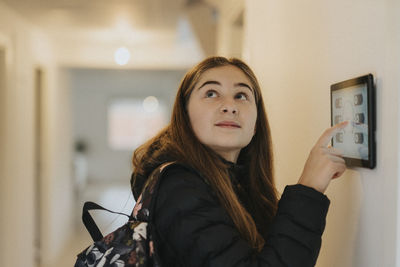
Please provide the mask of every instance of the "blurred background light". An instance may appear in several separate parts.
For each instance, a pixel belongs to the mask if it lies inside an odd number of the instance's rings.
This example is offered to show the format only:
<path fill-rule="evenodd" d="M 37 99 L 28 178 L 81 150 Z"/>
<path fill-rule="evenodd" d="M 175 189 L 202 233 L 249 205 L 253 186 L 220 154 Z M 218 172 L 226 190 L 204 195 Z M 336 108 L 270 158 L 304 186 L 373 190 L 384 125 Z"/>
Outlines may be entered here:
<path fill-rule="evenodd" d="M 129 62 L 131 55 L 129 50 L 125 47 L 120 47 L 115 51 L 114 56 L 115 62 L 119 65 L 125 65 Z"/>
<path fill-rule="evenodd" d="M 158 99 L 156 97 L 152 96 L 149 96 L 145 98 L 143 102 L 143 107 L 145 111 L 150 113 L 156 111 L 159 105 Z"/>

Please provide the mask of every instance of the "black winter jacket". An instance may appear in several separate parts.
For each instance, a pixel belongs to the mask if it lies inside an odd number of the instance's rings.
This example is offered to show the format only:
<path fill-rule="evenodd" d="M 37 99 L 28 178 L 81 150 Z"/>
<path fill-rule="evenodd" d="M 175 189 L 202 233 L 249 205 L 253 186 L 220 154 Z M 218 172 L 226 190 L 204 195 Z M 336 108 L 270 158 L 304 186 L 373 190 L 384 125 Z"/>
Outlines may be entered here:
<path fill-rule="evenodd" d="M 325 227 L 325 220 L 330 201 L 325 195 L 311 188 L 301 185 L 286 186 L 279 202 L 277 213 L 268 230 L 268 234 L 264 237 L 266 241 L 263 249 L 259 252 L 255 252 L 245 240 L 241 238 L 232 220 L 221 204 L 211 188 L 195 170 L 181 165 L 173 165 L 168 168 L 162 177 L 155 206 L 154 216 L 156 248 L 164 266 L 216 266 L 220 267 L 231 266 L 307 267 L 315 265 L 321 245 L 321 236 Z M 234 164 L 231 164 L 230 170 L 232 183 L 236 192 L 245 177 L 235 177 L 237 171 Z M 246 193 L 241 192 L 238 196 L 246 208 Z"/>

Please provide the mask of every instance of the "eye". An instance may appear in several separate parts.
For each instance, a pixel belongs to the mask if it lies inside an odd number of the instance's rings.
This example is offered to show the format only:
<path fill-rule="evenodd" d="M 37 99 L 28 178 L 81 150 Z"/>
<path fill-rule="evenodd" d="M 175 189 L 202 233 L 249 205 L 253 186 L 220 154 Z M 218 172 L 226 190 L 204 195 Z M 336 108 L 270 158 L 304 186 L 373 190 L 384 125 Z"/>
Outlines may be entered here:
<path fill-rule="evenodd" d="M 213 90 L 208 90 L 206 93 L 206 97 L 208 98 L 212 98 L 217 96 L 217 92 Z"/>
<path fill-rule="evenodd" d="M 236 99 L 243 100 L 248 100 L 248 95 L 246 93 L 242 92 L 238 93 L 235 97 Z"/>

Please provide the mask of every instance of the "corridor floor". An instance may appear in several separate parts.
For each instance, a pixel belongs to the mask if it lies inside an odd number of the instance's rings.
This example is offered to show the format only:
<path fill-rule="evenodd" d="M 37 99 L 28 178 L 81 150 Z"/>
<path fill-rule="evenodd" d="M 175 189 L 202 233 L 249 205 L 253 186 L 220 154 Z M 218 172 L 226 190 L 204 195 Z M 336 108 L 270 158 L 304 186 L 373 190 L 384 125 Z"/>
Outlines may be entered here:
<path fill-rule="evenodd" d="M 76 205 L 75 220 L 75 231 L 62 253 L 58 258 L 56 262 L 40 266 L 43 267 L 70 267 L 75 265 L 76 255 L 86 248 L 93 242 L 89 234 L 85 228 L 81 220 L 81 211 L 84 201 L 93 201 L 111 210 L 128 214 L 131 212 L 135 203 L 131 192 L 129 184 L 115 184 L 105 183 L 103 184 L 89 185 L 82 195 L 77 201 Z M 111 232 L 126 222 L 127 218 L 123 216 L 116 215 L 105 211 L 93 211 L 91 213 L 98 226 L 104 235 L 105 234 Z"/>

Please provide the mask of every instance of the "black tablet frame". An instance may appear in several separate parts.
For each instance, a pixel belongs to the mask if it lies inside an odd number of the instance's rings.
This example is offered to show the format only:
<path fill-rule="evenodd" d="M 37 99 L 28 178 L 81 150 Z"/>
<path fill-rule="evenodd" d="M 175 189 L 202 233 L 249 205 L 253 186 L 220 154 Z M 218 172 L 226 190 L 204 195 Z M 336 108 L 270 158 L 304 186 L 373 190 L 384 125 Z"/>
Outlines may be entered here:
<path fill-rule="evenodd" d="M 364 160 L 355 158 L 344 157 L 345 162 L 347 167 L 360 167 L 373 169 L 376 165 L 376 143 L 375 139 L 376 123 L 376 90 L 374 84 L 374 79 L 372 74 L 368 74 L 366 75 L 344 81 L 337 83 L 331 85 L 330 93 L 331 107 L 331 125 L 334 126 L 333 109 L 333 99 L 332 94 L 334 91 L 343 89 L 357 85 L 362 84 L 367 84 L 367 99 L 368 125 L 368 152 L 369 150 L 368 160 Z M 331 144 L 333 147 L 333 140 L 331 140 Z"/>

